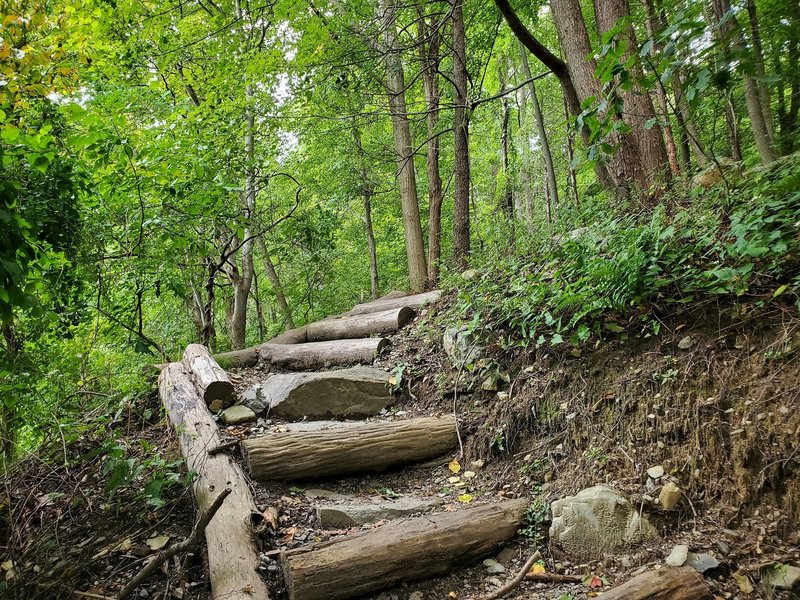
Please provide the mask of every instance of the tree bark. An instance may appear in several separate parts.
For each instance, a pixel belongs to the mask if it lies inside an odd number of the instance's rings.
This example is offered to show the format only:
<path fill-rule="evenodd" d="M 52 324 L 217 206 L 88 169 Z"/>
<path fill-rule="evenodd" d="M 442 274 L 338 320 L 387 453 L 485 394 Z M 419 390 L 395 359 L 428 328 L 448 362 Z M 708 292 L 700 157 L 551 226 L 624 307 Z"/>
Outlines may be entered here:
<path fill-rule="evenodd" d="M 454 260 L 456 267 L 460 270 L 466 269 L 470 250 L 470 174 L 468 101 L 467 96 L 468 73 L 466 62 L 466 39 L 463 12 L 463 0 L 449 0 L 452 13 L 453 43 L 452 58 L 453 66 L 454 102 L 453 124 L 454 130 Z"/>
<path fill-rule="evenodd" d="M 368 246 L 370 281 L 371 295 L 374 300 L 378 298 L 378 271 L 376 247 L 371 215 L 371 199 L 374 193 L 372 184 L 369 178 L 369 174 L 367 170 L 366 159 L 361 140 L 360 133 L 356 127 L 354 122 L 352 128 L 352 133 L 359 159 L 359 168 L 361 179 L 361 192 L 363 200 L 365 232 Z"/>
<path fill-rule="evenodd" d="M 746 73 L 742 75 L 745 101 L 754 138 L 762 163 L 769 164 L 777 158 L 770 141 L 769 132 L 764 116 L 764 111 L 755 79 Z M 712 5 L 717 26 L 724 48 L 729 44 L 737 53 L 744 54 L 748 51 L 737 17 L 732 15 L 722 24 L 723 18 L 731 9 L 729 0 L 713 0 Z"/>
<path fill-rule="evenodd" d="M 306 326 L 306 338 L 308 342 L 315 342 L 346 339 L 361 338 L 376 334 L 386 334 L 395 332 L 411 321 L 416 314 L 415 310 L 406 306 L 378 312 L 354 316 L 343 316 L 326 319 L 312 323 Z"/>
<path fill-rule="evenodd" d="M 416 293 L 424 289 L 427 278 L 427 273 L 413 158 L 413 151 L 405 97 L 405 78 L 397 41 L 395 0 L 381 0 L 380 5 L 384 21 L 384 46 L 386 69 L 386 85 L 392 122 L 403 218 L 410 287 Z"/>
<path fill-rule="evenodd" d="M 350 316 L 363 315 L 406 307 L 417 310 L 428 304 L 436 302 L 441 297 L 442 291 L 439 290 L 432 291 L 413 295 L 394 298 L 384 298 L 371 302 L 357 305 L 345 314 Z"/>
<path fill-rule="evenodd" d="M 766 127 L 771 147 L 775 150 L 776 144 L 773 119 L 771 107 L 771 97 L 768 85 L 764 80 L 766 73 L 764 56 L 757 11 L 754 0 L 747 0 L 747 8 L 752 36 L 752 43 L 755 67 L 756 74 L 762 79 L 758 82 L 758 87 L 760 102 Z"/>
<path fill-rule="evenodd" d="M 170 421 L 178 435 L 180 447 L 188 468 L 198 474 L 193 487 L 199 510 L 206 512 L 221 491 L 229 487 L 232 491 L 205 530 L 210 581 L 213 600 L 269 600 L 266 585 L 257 572 L 258 552 L 247 518 L 256 509 L 247 480 L 234 460 L 224 453 L 209 456 L 207 449 L 219 445 L 220 438 L 216 424 L 191 383 L 182 363 L 171 363 L 164 368 L 159 377 L 159 392 Z"/>
<path fill-rule="evenodd" d="M 215 413 L 233 404 L 235 397 L 235 392 L 233 384 L 227 374 L 212 357 L 205 346 L 198 344 L 190 344 L 186 349 L 183 355 L 183 363 L 190 373 L 193 382 L 198 392 L 211 411 Z"/>
<path fill-rule="evenodd" d="M 556 210 L 559 201 L 557 184 L 555 170 L 544 120 L 533 80 L 532 80 L 529 84 L 529 90 L 537 131 L 542 148 L 542 152 L 545 164 L 545 172 L 548 184 L 548 200 L 552 210 Z M 523 75 L 527 79 L 531 79 L 532 77 L 526 53 L 523 45 L 520 40 L 518 43 Z"/>
<path fill-rule="evenodd" d="M 713 597 L 700 574 L 690 567 L 681 567 L 677 568 L 667 567 L 658 570 L 648 571 L 637 576 L 622 585 L 605 592 L 603 596 L 604 600 L 712 600 Z"/>
<path fill-rule="evenodd" d="M 510 135 L 509 128 L 510 110 L 508 100 L 505 96 L 502 100 L 501 141 L 501 158 L 503 175 L 504 179 L 503 184 L 503 189 L 501 193 L 501 208 L 505 214 L 506 218 L 511 222 L 514 217 L 514 197 L 511 179 L 509 150 L 510 146 Z"/>
<path fill-rule="evenodd" d="M 262 258 L 264 264 L 264 268 L 275 296 L 279 311 L 283 319 L 283 324 L 285 331 L 295 327 L 293 318 L 285 294 L 284 289 L 267 248 L 263 235 L 258 235 L 257 242 Z"/>
<path fill-rule="evenodd" d="M 257 353 L 261 360 L 290 369 L 299 370 L 312 370 L 334 366 L 342 366 L 360 363 L 372 363 L 379 351 L 389 343 L 387 339 L 378 337 L 362 339 L 351 339 L 293 344 L 282 344 L 266 343 L 257 348 Z"/>
<path fill-rule="evenodd" d="M 290 600 L 339 600 L 361 596 L 373 591 L 391 586 L 401 581 L 419 579 L 443 574 L 453 569 L 459 569 L 489 554 L 500 544 L 513 536 L 521 525 L 527 508 L 527 500 L 512 500 L 504 502 L 473 507 L 463 510 L 441 513 L 394 522 L 319 549 L 286 557 L 284 561 L 284 573 Z"/>
<path fill-rule="evenodd" d="M 252 478 L 260 481 L 279 480 L 296 480 L 384 470 L 389 467 L 421 461 L 441 455 L 453 449 L 457 444 L 455 420 L 452 415 L 441 417 L 427 417 L 398 421 L 342 423 L 332 427 L 315 431 L 291 431 L 270 434 L 244 440 L 242 445 Z"/>

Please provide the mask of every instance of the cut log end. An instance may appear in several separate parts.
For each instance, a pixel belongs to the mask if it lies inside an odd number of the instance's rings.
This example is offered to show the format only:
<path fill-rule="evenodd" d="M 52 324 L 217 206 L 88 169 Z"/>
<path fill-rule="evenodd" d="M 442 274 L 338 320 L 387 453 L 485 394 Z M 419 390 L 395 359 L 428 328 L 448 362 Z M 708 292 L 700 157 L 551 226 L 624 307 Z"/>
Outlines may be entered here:
<path fill-rule="evenodd" d="M 190 344 L 186 349 L 183 356 L 183 362 L 191 374 L 194 385 L 207 405 L 214 413 L 233 404 L 235 397 L 235 389 L 227 374 L 210 354 L 207 348 L 199 344 Z"/>

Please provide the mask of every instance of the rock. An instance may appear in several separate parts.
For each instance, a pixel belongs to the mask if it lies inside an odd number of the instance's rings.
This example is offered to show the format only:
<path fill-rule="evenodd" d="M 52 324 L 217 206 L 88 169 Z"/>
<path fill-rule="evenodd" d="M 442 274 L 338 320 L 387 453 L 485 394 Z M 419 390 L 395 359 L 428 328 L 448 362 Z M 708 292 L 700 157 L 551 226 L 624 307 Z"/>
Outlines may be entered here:
<path fill-rule="evenodd" d="M 683 338 L 678 342 L 678 348 L 682 350 L 686 350 L 692 347 L 695 342 L 691 336 L 687 336 Z"/>
<path fill-rule="evenodd" d="M 256 420 L 256 415 L 252 409 L 242 405 L 234 405 L 224 410 L 220 413 L 220 417 L 226 425 L 232 425 L 244 423 Z"/>
<path fill-rule="evenodd" d="M 648 476 L 655 480 L 659 479 L 659 478 L 663 477 L 665 472 L 663 466 L 659 465 L 648 468 L 647 471 Z"/>
<path fill-rule="evenodd" d="M 482 564 L 486 568 L 488 573 L 493 574 L 499 574 L 505 572 L 505 567 L 497 561 L 493 559 L 485 559 Z"/>
<path fill-rule="evenodd" d="M 626 555 L 627 556 L 623 556 L 620 560 L 620 564 L 622 568 L 627 569 L 632 567 L 632 562 L 630 557 Z"/>
<path fill-rule="evenodd" d="M 725 541 L 719 540 L 716 543 L 716 545 L 721 554 L 726 555 L 730 554 L 730 547 Z"/>
<path fill-rule="evenodd" d="M 482 356 L 484 350 L 482 346 L 478 345 L 472 333 L 466 328 L 451 327 L 446 329 L 443 336 L 443 348 L 454 366 L 473 364 Z"/>
<path fill-rule="evenodd" d="M 793 565 L 778 563 L 773 563 L 760 569 L 762 583 L 772 587 L 784 589 L 792 589 L 800 580 L 800 567 Z"/>
<path fill-rule="evenodd" d="M 552 521 L 549 536 L 571 555 L 589 560 L 600 560 L 608 553 L 628 543 L 656 537 L 658 533 L 645 517 L 641 517 L 629 499 L 624 495 L 605 485 L 599 485 L 551 503 Z"/>
<path fill-rule="evenodd" d="M 712 555 L 708 553 L 694 554 L 696 553 L 689 553 L 687 558 L 685 564 L 693 568 L 700 573 L 713 569 L 719 566 L 719 561 Z"/>
<path fill-rule="evenodd" d="M 423 592 L 419 591 L 414 591 L 409 595 L 408 600 L 424 600 Z"/>
<path fill-rule="evenodd" d="M 495 577 L 491 577 L 487 579 L 488 583 L 498 588 L 502 586 L 503 584 L 501 580 L 499 578 Z"/>
<path fill-rule="evenodd" d="M 506 547 L 497 555 L 496 560 L 503 565 L 507 565 L 514 560 L 518 556 L 518 552 L 516 548 L 512 547 Z"/>
<path fill-rule="evenodd" d="M 247 405 L 257 413 L 268 408 L 272 414 L 290 420 L 299 420 L 305 417 L 312 419 L 339 419 L 358 418 L 375 415 L 394 402 L 389 383 L 391 375 L 384 371 L 370 367 L 358 366 L 353 368 L 313 373 L 294 373 L 273 375 L 264 381 L 251 387 L 243 393 L 241 403 Z"/>
<path fill-rule="evenodd" d="M 501 381 L 500 377 L 495 375 L 491 375 L 484 380 L 481 386 L 481 389 L 487 391 L 496 391 L 500 388 Z"/>
<path fill-rule="evenodd" d="M 688 546 L 684 545 L 676 545 L 666 559 L 666 563 L 671 566 L 676 567 L 682 566 L 686 563 L 688 556 Z"/>
<path fill-rule="evenodd" d="M 473 281 L 479 278 L 480 274 L 477 270 L 473 269 L 469 269 L 461 272 L 461 277 L 466 281 Z"/>
<path fill-rule="evenodd" d="M 663 486 L 659 495 L 659 503 L 664 510 L 673 510 L 678 504 L 682 496 L 682 492 L 678 486 L 671 482 L 667 482 Z"/>
<path fill-rule="evenodd" d="M 336 529 L 352 527 L 380 521 L 386 519 L 392 519 L 428 511 L 442 504 L 442 500 L 438 498 L 430 500 L 411 498 L 401 498 L 394 501 L 374 504 L 346 504 L 318 506 L 316 510 L 320 525 L 324 528 Z"/>
<path fill-rule="evenodd" d="M 355 497 L 323 489 L 306 489 L 304 493 L 305 496 L 310 499 L 324 499 L 332 501 L 344 501 L 353 500 Z"/>

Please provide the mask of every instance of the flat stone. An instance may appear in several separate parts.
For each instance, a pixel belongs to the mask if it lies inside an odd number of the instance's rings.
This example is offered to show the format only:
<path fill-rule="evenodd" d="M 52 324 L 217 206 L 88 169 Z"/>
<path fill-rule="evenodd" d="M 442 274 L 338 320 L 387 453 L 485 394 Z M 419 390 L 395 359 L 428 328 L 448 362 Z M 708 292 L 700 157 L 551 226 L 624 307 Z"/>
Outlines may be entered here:
<path fill-rule="evenodd" d="M 667 482 L 663 486 L 659 495 L 659 503 L 664 510 L 673 510 L 678 504 L 682 496 L 682 492 L 678 486 L 671 482 Z"/>
<path fill-rule="evenodd" d="M 678 342 L 678 349 L 685 350 L 689 348 L 694 345 L 695 341 L 691 336 L 687 336 L 683 338 Z"/>
<path fill-rule="evenodd" d="M 247 407 L 242 405 L 235 405 L 225 409 L 220 413 L 220 417 L 225 424 L 232 425 L 255 421 L 256 415 L 254 411 Z"/>
<path fill-rule="evenodd" d="M 358 504 L 354 503 L 317 506 L 316 511 L 321 527 L 334 529 L 353 527 L 376 522 L 386 519 L 392 519 L 428 511 L 442 504 L 442 500 L 438 498 L 434 499 L 404 498 L 392 501 L 373 504 Z"/>
<path fill-rule="evenodd" d="M 493 559 L 485 559 L 482 564 L 486 567 L 488 574 L 499 574 L 505 572 L 505 567 L 497 561 Z"/>
<path fill-rule="evenodd" d="M 254 413 L 258 414 L 266 411 L 269 407 L 269 401 L 264 395 L 262 389 L 261 384 L 257 384 L 240 393 L 238 403 L 251 409 Z"/>
<path fill-rule="evenodd" d="M 687 545 L 676 545 L 666 559 L 667 564 L 674 567 L 678 567 L 682 566 L 686 563 L 689 553 Z"/>
<path fill-rule="evenodd" d="M 550 538 L 571 555 L 578 558 L 590 560 L 600 560 L 610 553 L 626 544 L 657 537 L 657 532 L 647 519 L 639 514 L 628 497 L 605 485 L 599 485 L 551 503 L 552 523 L 550 529 Z"/>
<path fill-rule="evenodd" d="M 657 465 L 652 467 L 648 468 L 647 472 L 648 476 L 655 480 L 663 477 L 665 472 L 663 466 Z"/>
<path fill-rule="evenodd" d="M 249 402 L 255 407 L 268 407 L 271 413 L 288 420 L 313 419 L 339 419 L 358 418 L 376 415 L 394 402 L 389 383 L 391 375 L 383 370 L 362 366 L 352 368 L 314 373 L 298 373 L 276 374 L 246 390 L 242 395 L 242 403 Z"/>
<path fill-rule="evenodd" d="M 333 501 L 349 501 L 354 499 L 354 496 L 347 495 L 324 489 L 307 489 L 303 492 L 305 496 L 310 499 L 323 499 Z"/>
<path fill-rule="evenodd" d="M 517 558 L 518 552 L 516 548 L 512 547 L 506 547 L 497 555 L 496 560 L 503 565 L 507 565 Z"/>
<path fill-rule="evenodd" d="M 761 578 L 762 582 L 769 586 L 784 589 L 793 589 L 800 581 L 800 567 L 788 564 L 775 563 L 761 569 Z"/>
<path fill-rule="evenodd" d="M 700 573 L 713 569 L 719 566 L 719 562 L 713 555 L 706 553 L 697 554 L 693 553 L 689 553 L 687 558 L 685 564 L 693 568 Z"/>
<path fill-rule="evenodd" d="M 442 346 L 454 366 L 468 365 L 476 363 L 483 354 L 484 350 L 483 346 L 477 344 L 473 334 L 466 328 L 451 327 L 446 329 L 443 335 L 443 341 Z"/>

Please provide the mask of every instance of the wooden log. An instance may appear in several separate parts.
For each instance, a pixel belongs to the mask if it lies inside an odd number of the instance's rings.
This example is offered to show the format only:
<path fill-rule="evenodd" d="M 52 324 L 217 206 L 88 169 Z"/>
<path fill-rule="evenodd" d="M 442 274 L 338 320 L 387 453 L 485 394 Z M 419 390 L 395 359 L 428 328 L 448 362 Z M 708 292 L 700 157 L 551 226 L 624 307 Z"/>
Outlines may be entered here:
<path fill-rule="evenodd" d="M 442 294 L 442 290 L 434 290 L 434 291 L 396 298 L 381 299 L 374 301 L 357 305 L 346 314 L 350 316 L 362 315 L 367 314 L 405 307 L 411 308 L 417 310 L 426 304 L 432 303 L 438 300 Z"/>
<path fill-rule="evenodd" d="M 230 351 L 216 354 L 212 356 L 220 366 L 225 369 L 242 368 L 255 366 L 258 362 L 260 345 L 239 350 Z"/>
<path fill-rule="evenodd" d="M 370 592 L 391 586 L 401 581 L 414 580 L 443 574 L 454 568 L 461 569 L 467 564 L 491 553 L 495 547 L 514 535 L 523 521 L 528 504 L 527 500 L 521 499 L 394 522 L 320 549 L 285 557 L 283 565 L 289 600 L 339 600 L 361 596 Z"/>
<path fill-rule="evenodd" d="M 205 532 L 212 596 L 213 600 L 268 600 L 267 587 L 257 572 L 258 550 L 247 519 L 255 507 L 247 480 L 238 465 L 224 453 L 209 455 L 207 449 L 218 446 L 221 442 L 217 426 L 188 376 L 183 363 L 170 363 L 161 373 L 159 380 L 159 392 L 171 423 L 178 433 L 180 448 L 189 469 L 198 473 L 193 485 L 199 511 L 207 510 L 221 491 L 229 487 L 232 491 L 206 528 Z"/>
<path fill-rule="evenodd" d="M 210 354 L 207 348 L 200 344 L 190 344 L 186 349 L 183 355 L 183 362 L 191 374 L 191 378 L 200 395 L 211 411 L 215 413 L 233 404 L 235 397 L 235 390 L 233 384 L 227 374 Z"/>
<path fill-rule="evenodd" d="M 713 596 L 701 575 L 691 567 L 666 567 L 656 570 L 648 571 L 637 576 L 622 585 L 612 589 L 602 595 L 603 600 L 713 600 Z"/>
<path fill-rule="evenodd" d="M 451 414 L 447 416 L 419 418 L 400 421 L 341 423 L 329 428 L 312 431 L 294 431 L 276 432 L 242 441 L 242 447 L 253 479 L 264 481 L 305 479 L 370 471 L 380 471 L 392 466 L 411 463 L 438 456 L 455 447 L 457 443 L 455 420 Z"/>
<path fill-rule="evenodd" d="M 397 331 L 413 319 L 416 313 L 414 309 L 407 307 L 401 307 L 383 311 L 354 316 L 347 316 L 331 318 L 309 324 L 306 329 L 306 335 L 307 341 L 312 342 L 359 338 L 365 338 L 375 334 L 385 334 Z"/>
<path fill-rule="evenodd" d="M 262 360 L 285 368 L 297 370 L 311 370 L 334 366 L 344 366 L 361 363 L 372 363 L 379 352 L 388 344 L 388 340 L 384 338 L 366 338 L 295 344 L 278 344 L 268 343 L 261 346 L 259 353 Z"/>

